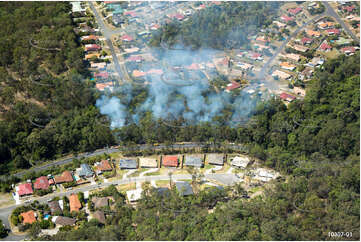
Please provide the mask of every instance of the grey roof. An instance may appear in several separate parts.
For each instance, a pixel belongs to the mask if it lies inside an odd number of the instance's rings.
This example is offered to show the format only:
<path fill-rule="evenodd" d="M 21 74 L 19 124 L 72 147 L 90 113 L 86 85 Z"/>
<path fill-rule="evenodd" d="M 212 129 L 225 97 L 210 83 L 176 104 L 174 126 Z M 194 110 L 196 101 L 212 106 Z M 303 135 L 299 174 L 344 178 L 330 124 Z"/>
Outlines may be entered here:
<path fill-rule="evenodd" d="M 175 182 L 176 187 L 181 196 L 191 195 L 193 194 L 193 190 L 189 183 L 184 181 L 177 181 L 179 182 Z"/>
<path fill-rule="evenodd" d="M 62 225 L 74 225 L 76 221 L 76 219 L 62 216 L 58 216 L 55 221 L 55 224 Z"/>
<path fill-rule="evenodd" d="M 160 196 L 167 196 L 171 193 L 170 192 L 169 188 L 163 187 L 157 187 L 159 188 L 155 188 L 157 192 Z"/>
<path fill-rule="evenodd" d="M 52 201 L 48 203 L 49 206 L 51 210 L 52 215 L 53 214 L 58 211 L 61 211 L 61 209 L 58 201 L 54 200 L 56 201 Z"/>
<path fill-rule="evenodd" d="M 103 211 L 101 211 L 97 210 L 97 211 L 93 213 L 93 217 L 99 221 L 100 222 L 104 224 L 105 224 L 106 221 L 105 216 Z"/>
<path fill-rule="evenodd" d="M 203 159 L 197 156 L 186 155 L 185 158 L 185 163 L 183 163 L 187 166 L 189 166 L 202 167 L 203 165 Z"/>
<path fill-rule="evenodd" d="M 85 164 L 82 164 L 80 165 L 81 169 L 79 173 L 79 176 L 83 176 L 88 177 L 93 175 L 94 173 L 91 169 L 89 165 L 84 163 Z"/>
<path fill-rule="evenodd" d="M 224 155 L 222 154 L 209 154 L 207 155 L 208 161 L 209 164 L 222 165 L 224 164 Z"/>
<path fill-rule="evenodd" d="M 119 163 L 119 167 L 123 169 L 136 169 L 137 167 L 137 163 L 136 159 L 121 159 Z"/>

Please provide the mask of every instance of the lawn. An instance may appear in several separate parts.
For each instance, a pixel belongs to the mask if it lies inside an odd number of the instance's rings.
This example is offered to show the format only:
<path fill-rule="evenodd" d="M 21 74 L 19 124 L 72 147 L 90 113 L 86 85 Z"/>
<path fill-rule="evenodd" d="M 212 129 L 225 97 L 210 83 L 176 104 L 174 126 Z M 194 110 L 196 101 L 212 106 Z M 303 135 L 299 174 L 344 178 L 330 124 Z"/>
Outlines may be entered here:
<path fill-rule="evenodd" d="M 332 51 L 326 52 L 319 52 L 326 57 L 328 59 L 334 59 L 338 57 L 339 55 L 339 54 L 338 50 L 334 48 Z"/>
<path fill-rule="evenodd" d="M 0 207 L 4 207 L 9 206 L 15 204 L 15 201 L 12 196 L 11 193 L 0 193 Z"/>
<path fill-rule="evenodd" d="M 158 169 L 158 171 L 150 173 L 147 173 L 143 176 L 156 176 L 161 174 L 161 173 Z"/>
<path fill-rule="evenodd" d="M 139 174 L 149 169 L 145 168 L 138 168 L 137 171 L 129 175 L 128 177 L 135 177 L 139 176 Z"/>
<path fill-rule="evenodd" d="M 136 189 L 136 183 L 130 183 L 128 184 L 124 184 L 116 186 L 117 189 L 122 192 L 123 191 L 133 190 Z"/>
<path fill-rule="evenodd" d="M 158 187 L 168 187 L 169 183 L 169 180 L 159 180 L 155 182 Z"/>

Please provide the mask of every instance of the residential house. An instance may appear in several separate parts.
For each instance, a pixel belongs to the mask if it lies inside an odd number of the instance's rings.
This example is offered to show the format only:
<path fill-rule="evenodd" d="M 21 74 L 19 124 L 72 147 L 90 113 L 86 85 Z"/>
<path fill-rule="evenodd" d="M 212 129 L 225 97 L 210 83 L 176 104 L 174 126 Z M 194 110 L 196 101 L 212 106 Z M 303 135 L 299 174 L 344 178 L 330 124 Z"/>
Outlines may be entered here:
<path fill-rule="evenodd" d="M 307 45 L 312 44 L 313 40 L 313 39 L 307 37 L 303 37 L 301 40 L 301 42 L 303 45 Z"/>
<path fill-rule="evenodd" d="M 338 29 L 332 28 L 334 29 L 327 29 L 326 31 L 328 35 L 339 35 L 340 34 L 340 30 Z"/>
<path fill-rule="evenodd" d="M 262 55 L 262 54 L 254 52 L 250 52 L 248 55 L 249 58 L 253 60 L 257 60 L 261 61 L 263 60 Z"/>
<path fill-rule="evenodd" d="M 48 204 L 49 207 L 51 211 L 52 216 L 53 215 L 58 212 L 61 212 L 62 210 L 60 206 L 58 201 L 56 200 L 52 201 L 51 200 Z"/>
<path fill-rule="evenodd" d="M 36 222 L 37 218 L 37 215 L 35 211 L 31 210 L 30 211 L 24 212 L 19 215 L 23 218 L 23 224 L 31 224 L 35 222 Z"/>
<path fill-rule="evenodd" d="M 69 3 L 72 5 L 72 12 L 75 13 L 80 13 L 84 14 L 86 11 L 86 9 L 82 7 L 82 2 L 78 1 L 74 1 Z"/>
<path fill-rule="evenodd" d="M 228 92 L 229 92 L 240 87 L 241 85 L 240 83 L 233 81 L 231 83 L 227 85 L 226 90 Z"/>
<path fill-rule="evenodd" d="M 101 48 L 99 45 L 95 44 L 86 44 L 85 47 L 85 51 L 99 51 Z"/>
<path fill-rule="evenodd" d="M 143 61 L 144 60 L 142 56 L 138 55 L 133 55 L 129 57 L 125 60 L 128 62 L 135 62 L 139 63 Z"/>
<path fill-rule="evenodd" d="M 64 226 L 69 225 L 67 226 L 71 226 L 75 225 L 76 220 L 75 218 L 71 218 L 62 216 L 55 216 L 53 217 L 52 218 L 52 222 L 57 225 Z"/>
<path fill-rule="evenodd" d="M 121 14 L 113 14 L 112 19 L 114 25 L 117 26 L 118 26 L 124 23 L 124 20 Z"/>
<path fill-rule="evenodd" d="M 256 173 L 255 179 L 259 180 L 263 182 L 268 182 L 273 179 L 277 178 L 279 175 L 276 173 L 270 171 L 263 168 L 258 168 L 255 173 Z"/>
<path fill-rule="evenodd" d="M 302 11 L 302 8 L 300 7 L 296 7 L 298 8 L 294 8 L 288 9 L 288 13 L 293 14 L 291 15 L 296 15 Z"/>
<path fill-rule="evenodd" d="M 309 37 L 317 37 L 317 38 L 321 36 L 321 33 L 317 31 L 311 30 L 307 30 L 306 33 Z"/>
<path fill-rule="evenodd" d="M 135 202 L 141 199 L 143 190 L 141 189 L 136 189 L 134 190 L 130 190 L 126 192 L 127 196 L 129 202 Z"/>
<path fill-rule="evenodd" d="M 49 187 L 49 182 L 47 177 L 46 176 L 42 176 L 38 178 L 37 178 L 34 184 L 34 189 L 43 190 L 47 190 Z"/>
<path fill-rule="evenodd" d="M 349 46 L 347 47 L 345 47 L 341 49 L 341 52 L 345 54 L 346 55 L 353 55 L 355 53 L 356 49 L 355 47 Z"/>
<path fill-rule="evenodd" d="M 305 46 L 299 45 L 292 45 L 288 44 L 287 46 L 296 50 L 303 53 L 307 51 L 308 51 L 309 48 Z"/>
<path fill-rule="evenodd" d="M 169 167 L 177 167 L 178 165 L 178 156 L 175 156 L 167 155 L 162 157 L 162 166 Z"/>
<path fill-rule="evenodd" d="M 271 40 L 267 37 L 265 36 L 260 36 L 256 38 L 256 41 L 261 43 L 264 44 L 268 44 L 270 41 Z"/>
<path fill-rule="evenodd" d="M 313 68 L 323 64 L 324 63 L 324 59 L 323 59 L 319 57 L 314 57 L 310 62 L 305 64 L 305 66 L 308 66 Z"/>
<path fill-rule="evenodd" d="M 292 77 L 291 76 L 291 75 L 282 71 L 278 70 L 275 70 L 272 74 L 273 77 L 277 77 L 281 79 L 287 80 Z"/>
<path fill-rule="evenodd" d="M 300 60 L 301 56 L 297 54 L 291 53 L 287 54 L 286 53 L 285 57 L 296 62 L 298 62 Z"/>
<path fill-rule="evenodd" d="M 304 97 L 306 94 L 306 93 L 305 89 L 298 87 L 294 87 L 293 90 L 297 95 Z"/>
<path fill-rule="evenodd" d="M 77 194 L 72 194 L 69 196 L 69 200 L 70 212 L 77 211 L 75 212 L 79 212 L 79 211 L 82 207 L 82 206 L 79 199 Z"/>
<path fill-rule="evenodd" d="M 99 37 L 95 35 L 90 35 L 86 36 L 82 36 L 81 39 L 82 41 L 97 40 L 98 40 Z"/>
<path fill-rule="evenodd" d="M 31 184 L 30 182 L 28 183 L 20 184 L 17 188 L 18 195 L 21 196 L 29 195 L 33 194 L 32 182 Z"/>
<path fill-rule="evenodd" d="M 281 68 L 292 71 L 296 68 L 296 66 L 288 63 L 289 62 L 281 62 L 280 64 Z"/>
<path fill-rule="evenodd" d="M 351 44 L 352 40 L 353 39 L 346 39 L 342 37 L 340 37 L 336 40 L 336 44 L 339 46 L 343 46 Z"/>
<path fill-rule="evenodd" d="M 283 28 L 287 26 L 287 25 L 278 21 L 273 21 L 274 24 L 279 28 Z"/>
<path fill-rule="evenodd" d="M 181 196 L 185 196 L 194 194 L 193 193 L 193 190 L 191 186 L 188 182 L 184 181 L 179 181 L 175 182 L 175 185 L 177 190 Z"/>
<path fill-rule="evenodd" d="M 93 218 L 97 219 L 99 222 L 104 224 L 106 223 L 106 219 L 103 211 L 98 210 L 94 212 L 92 216 L 93 216 Z"/>
<path fill-rule="evenodd" d="M 111 82 L 106 82 L 104 83 L 96 83 L 96 89 L 100 91 L 104 91 L 106 89 L 110 89 L 111 91 L 113 87 L 113 83 Z"/>
<path fill-rule="evenodd" d="M 179 13 L 174 13 L 172 14 L 168 14 L 167 17 L 168 17 L 172 19 L 174 19 L 172 18 L 179 20 L 177 21 L 182 21 L 185 17 L 185 16 Z"/>
<path fill-rule="evenodd" d="M 119 165 L 120 169 L 137 169 L 137 163 L 136 159 L 120 159 Z"/>
<path fill-rule="evenodd" d="M 298 74 L 298 78 L 303 81 L 303 80 L 310 79 L 312 77 L 313 73 L 313 68 L 309 67 L 306 67 L 303 71 Z"/>
<path fill-rule="evenodd" d="M 248 70 L 252 70 L 254 67 L 254 65 L 248 63 L 238 62 L 236 65 L 236 66 L 241 68 L 242 69 L 247 71 Z"/>
<path fill-rule="evenodd" d="M 280 98 L 285 101 L 290 102 L 296 99 L 296 97 L 292 95 L 288 94 L 284 92 L 282 94 L 281 92 Z"/>
<path fill-rule="evenodd" d="M 61 174 L 63 175 L 57 176 L 55 177 L 54 180 L 56 184 L 71 182 L 73 181 L 73 177 L 71 172 L 69 171 L 65 171 Z"/>
<path fill-rule="evenodd" d="M 222 154 L 209 154 L 207 155 L 208 163 L 214 165 L 223 166 L 224 162 L 224 155 Z"/>
<path fill-rule="evenodd" d="M 102 207 L 106 207 L 110 204 L 108 202 L 109 198 L 107 197 L 92 197 L 92 201 L 94 205 L 94 208 L 99 209 L 104 208 Z"/>
<path fill-rule="evenodd" d="M 144 77 L 146 74 L 145 72 L 137 70 L 134 70 L 132 73 L 132 75 L 136 78 Z"/>
<path fill-rule="evenodd" d="M 79 176 L 82 177 L 91 177 L 95 174 L 94 173 L 88 164 L 84 163 L 80 165 L 80 169 L 81 168 L 79 172 Z"/>
<path fill-rule="evenodd" d="M 203 160 L 200 156 L 192 155 L 185 155 L 185 158 L 184 165 L 189 166 L 199 167 L 203 167 Z"/>
<path fill-rule="evenodd" d="M 334 27 L 335 23 L 333 22 L 322 22 L 318 23 L 318 28 L 322 30 L 328 29 Z"/>
<path fill-rule="evenodd" d="M 98 53 L 91 53 L 93 54 L 89 54 L 85 55 L 85 59 L 87 60 L 95 58 L 99 58 L 100 56 L 100 54 Z"/>
<path fill-rule="evenodd" d="M 148 158 L 143 157 L 139 158 L 139 166 L 143 168 L 154 168 L 158 167 L 158 164 L 157 159 L 153 158 Z"/>
<path fill-rule="evenodd" d="M 106 69 L 107 63 L 103 62 L 96 63 L 92 62 L 91 63 L 91 68 L 94 68 L 100 70 L 100 71 L 104 71 Z"/>
<path fill-rule="evenodd" d="M 112 169 L 112 167 L 108 160 L 102 160 L 100 163 L 96 164 L 96 168 L 95 169 L 97 174 L 101 174 L 103 172 L 107 171 L 111 171 Z"/>
<path fill-rule="evenodd" d="M 286 15 L 282 15 L 284 16 L 281 16 L 281 20 L 285 23 L 288 24 L 294 22 L 294 18 L 290 17 Z"/>
<path fill-rule="evenodd" d="M 332 50 L 332 46 L 327 43 L 327 40 L 324 40 L 320 46 L 319 49 L 321 51 L 328 52 L 328 51 Z"/>
<path fill-rule="evenodd" d="M 250 162 L 250 159 L 248 157 L 244 156 L 238 156 L 234 157 L 231 161 L 231 165 L 235 167 L 242 168 L 246 168 Z"/>
<path fill-rule="evenodd" d="M 150 26 L 150 30 L 158 30 L 160 27 L 160 25 L 155 23 L 154 23 Z"/>
<path fill-rule="evenodd" d="M 343 6 L 342 9 L 344 12 L 348 12 L 349 13 L 353 12 L 356 8 L 355 5 L 350 5 L 352 6 L 349 5 L 347 6 Z"/>
<path fill-rule="evenodd" d="M 104 72 L 95 73 L 92 75 L 96 78 L 101 79 L 108 79 L 109 77 L 109 73 L 104 71 Z"/>
<path fill-rule="evenodd" d="M 131 36 L 127 35 L 124 35 L 120 37 L 121 40 L 126 42 L 130 42 L 134 40 L 133 39 Z"/>

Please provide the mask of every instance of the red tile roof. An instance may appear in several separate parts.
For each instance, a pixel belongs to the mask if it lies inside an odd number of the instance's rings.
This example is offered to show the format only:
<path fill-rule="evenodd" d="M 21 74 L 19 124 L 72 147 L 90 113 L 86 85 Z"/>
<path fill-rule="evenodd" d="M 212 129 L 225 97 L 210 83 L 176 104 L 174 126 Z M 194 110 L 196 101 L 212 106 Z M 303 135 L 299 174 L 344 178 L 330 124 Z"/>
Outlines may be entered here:
<path fill-rule="evenodd" d="M 282 20 L 285 22 L 293 21 L 294 19 L 291 17 L 284 15 L 281 17 L 281 21 Z"/>
<path fill-rule="evenodd" d="M 236 82 L 232 81 L 231 85 L 227 86 L 226 89 L 228 91 L 230 91 L 240 87 L 242 85 Z"/>
<path fill-rule="evenodd" d="M 30 183 L 26 183 L 24 184 L 20 184 L 18 188 L 19 188 L 18 192 L 19 196 L 28 195 L 32 194 L 33 193 L 32 184 Z"/>
<path fill-rule="evenodd" d="M 188 70 L 198 70 L 200 68 L 198 64 L 196 63 L 192 63 L 191 65 L 186 67 Z"/>
<path fill-rule="evenodd" d="M 163 156 L 162 163 L 163 166 L 168 166 L 177 167 L 178 165 L 178 157 L 176 156 L 171 156 L 167 155 L 169 156 Z"/>
<path fill-rule="evenodd" d="M 351 46 L 347 46 L 349 47 L 345 47 L 340 50 L 345 53 L 347 52 L 352 53 L 353 53 L 357 50 L 353 47 Z"/>
<path fill-rule="evenodd" d="M 288 12 L 295 15 L 301 11 L 302 11 L 302 8 L 298 7 L 296 8 L 288 9 Z"/>
<path fill-rule="evenodd" d="M 79 199 L 77 194 L 72 194 L 69 196 L 69 200 L 70 212 L 74 211 L 78 212 L 81 207 L 82 209 L 82 206 Z"/>
<path fill-rule="evenodd" d="M 289 94 L 283 92 L 280 96 L 280 98 L 284 100 L 291 101 L 297 98 Z"/>
<path fill-rule="evenodd" d="M 133 11 L 128 11 L 124 12 L 124 15 L 128 15 L 132 17 L 136 17 L 138 15 Z"/>
<path fill-rule="evenodd" d="M 37 178 L 34 184 L 34 188 L 37 189 L 41 189 L 45 190 L 49 188 L 49 182 L 47 177 L 46 176 L 42 176 L 42 177 Z"/>
<path fill-rule="evenodd" d="M 30 210 L 30 211 L 19 214 L 23 217 L 23 224 L 29 223 L 30 224 L 34 223 L 35 222 L 36 222 L 35 212 L 32 210 Z"/>
<path fill-rule="evenodd" d="M 305 37 L 301 39 L 301 41 L 303 45 L 307 44 L 312 43 L 313 40 L 310 38 Z"/>
<path fill-rule="evenodd" d="M 153 74 L 162 75 L 163 73 L 164 72 L 160 69 L 152 69 L 148 71 L 147 74 Z"/>
<path fill-rule="evenodd" d="M 353 5 L 351 6 L 344 6 L 343 9 L 349 12 L 352 12 L 355 8 L 355 6 Z"/>
<path fill-rule="evenodd" d="M 325 50 L 332 49 L 332 45 L 331 47 L 328 43 L 327 45 L 327 42 L 323 42 L 320 47 L 321 50 Z"/>
<path fill-rule="evenodd" d="M 54 177 L 55 183 L 60 184 L 58 183 L 71 182 L 73 181 L 73 177 L 70 171 L 64 171 L 61 176 L 58 176 Z"/>
<path fill-rule="evenodd" d="M 326 30 L 328 34 L 340 34 L 340 30 L 338 29 L 328 29 Z"/>
<path fill-rule="evenodd" d="M 98 73 L 94 73 L 94 77 L 107 78 L 109 77 L 109 73 L 107 72 L 100 72 Z"/>
<path fill-rule="evenodd" d="M 86 45 L 85 48 L 86 51 L 99 50 L 102 48 L 98 45 L 96 44 L 88 44 L 90 45 Z"/>
<path fill-rule="evenodd" d="M 142 61 L 143 59 L 143 57 L 141 56 L 135 56 L 133 55 L 129 57 L 128 56 L 127 61 L 138 62 Z"/>
<path fill-rule="evenodd" d="M 132 41 L 133 39 L 131 36 L 127 35 L 123 35 L 122 37 L 121 35 L 121 40 L 126 41 Z"/>
<path fill-rule="evenodd" d="M 97 170 L 102 171 L 108 171 L 112 170 L 112 168 L 108 160 L 102 160 L 98 166 L 96 168 Z"/>

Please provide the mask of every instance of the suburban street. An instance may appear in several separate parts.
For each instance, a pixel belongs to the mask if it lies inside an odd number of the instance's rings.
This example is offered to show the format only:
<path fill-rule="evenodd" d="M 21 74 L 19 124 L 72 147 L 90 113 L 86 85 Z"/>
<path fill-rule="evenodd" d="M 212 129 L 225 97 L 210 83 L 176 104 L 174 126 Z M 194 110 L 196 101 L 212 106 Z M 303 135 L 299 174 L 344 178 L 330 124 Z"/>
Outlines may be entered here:
<path fill-rule="evenodd" d="M 358 37 L 352 32 L 344 22 L 330 5 L 325 1 L 326 2 L 322 2 L 326 8 L 326 11 L 328 15 L 336 19 L 336 20 L 342 27 L 347 33 L 349 35 L 353 38 L 353 40 L 357 42 L 358 43 L 360 42 Z"/>
<path fill-rule="evenodd" d="M 216 147 L 213 145 L 202 143 L 184 143 L 180 144 L 167 145 L 161 144 L 156 146 L 145 144 L 135 146 L 131 147 L 124 146 L 117 148 L 105 148 L 101 149 L 91 152 L 77 155 L 79 156 L 57 160 L 53 162 L 50 162 L 47 164 L 36 167 L 33 167 L 27 170 L 23 171 L 13 174 L 15 176 L 20 178 L 30 171 L 35 171 L 35 172 L 39 171 L 44 170 L 53 166 L 59 165 L 63 165 L 67 164 L 71 162 L 75 159 L 94 157 L 94 156 L 101 155 L 105 153 L 109 154 L 123 151 L 138 150 L 142 151 L 152 149 L 163 149 L 170 148 L 177 149 L 201 148 L 207 146 L 212 147 Z M 241 144 L 230 144 L 226 147 L 234 149 L 243 149 L 246 147 Z M 4 179 L 8 176 L 1 176 L 2 179 Z"/>
<path fill-rule="evenodd" d="M 132 81 L 128 74 L 124 65 L 124 59 L 121 60 L 122 63 L 120 63 L 118 58 L 119 54 L 117 55 L 116 51 L 112 43 L 112 36 L 121 34 L 123 32 L 120 30 L 114 30 L 110 29 L 107 27 L 98 11 L 94 6 L 92 2 L 88 2 L 89 5 L 95 16 L 97 22 L 102 33 L 106 39 L 106 42 L 112 54 L 114 65 L 117 72 L 119 76 L 119 84 L 121 84 L 121 78 L 125 78 L 128 81 Z"/>
<path fill-rule="evenodd" d="M 36 200 L 42 203 L 46 203 L 50 199 L 57 197 L 69 196 L 73 193 L 83 192 L 106 187 L 110 185 L 120 185 L 133 183 L 150 182 L 150 183 L 161 180 L 169 180 L 170 178 L 168 175 L 159 175 L 157 176 L 129 177 L 124 179 L 108 182 L 103 183 L 99 185 L 97 184 L 92 184 L 84 186 L 63 192 L 54 193 L 41 197 L 31 199 L 27 200 L 31 202 Z M 232 173 L 218 173 L 216 174 L 204 174 L 205 179 L 212 179 L 227 185 L 231 185 L 238 181 L 238 177 Z M 10 226 L 8 219 L 11 214 L 12 210 L 19 206 L 23 206 L 24 202 L 23 204 L 14 205 L 6 207 L 0 209 L 0 218 L 8 229 Z M 172 180 L 192 179 L 192 176 L 189 174 L 180 174 L 178 175 L 172 175 L 171 178 Z M 25 238 L 25 236 L 18 236 L 12 233 L 10 233 L 8 237 L 3 240 L 19 241 Z"/>
<path fill-rule="evenodd" d="M 279 48 L 278 48 L 272 56 L 263 66 L 261 70 L 258 74 L 258 79 L 260 80 L 264 80 L 266 73 L 267 75 L 268 69 L 272 63 L 283 50 L 286 46 L 290 40 L 297 36 L 297 34 L 310 24 L 314 23 L 316 21 L 320 18 L 324 17 L 327 15 L 324 13 L 319 15 L 306 22 L 301 26 L 294 31 L 286 40 L 285 39 Z"/>

